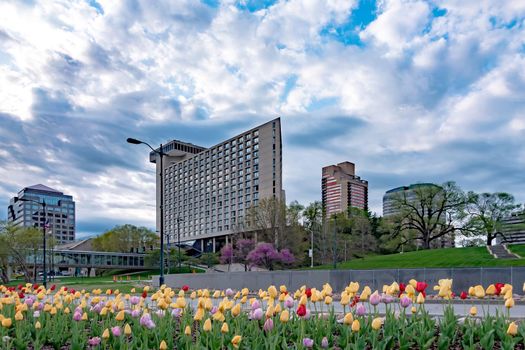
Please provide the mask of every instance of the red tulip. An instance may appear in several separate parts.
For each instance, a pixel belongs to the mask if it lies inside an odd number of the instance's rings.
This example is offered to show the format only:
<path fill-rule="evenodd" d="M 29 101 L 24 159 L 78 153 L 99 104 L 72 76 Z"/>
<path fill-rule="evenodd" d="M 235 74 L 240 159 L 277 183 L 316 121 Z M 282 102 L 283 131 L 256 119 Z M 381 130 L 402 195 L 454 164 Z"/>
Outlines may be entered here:
<path fill-rule="evenodd" d="M 465 291 L 462 291 L 460 295 L 460 299 L 464 300 L 465 299 L 469 296 L 468 295 Z"/>
<path fill-rule="evenodd" d="M 142 296 L 142 298 L 145 298 L 143 299 L 147 298 L 147 291 L 143 291 Z"/>
<path fill-rule="evenodd" d="M 426 293 L 425 290 L 428 286 L 428 284 L 424 282 L 417 282 L 416 287 L 416 291 L 423 294 L 424 297 L 426 297 Z"/>
<path fill-rule="evenodd" d="M 499 296 L 501 292 L 501 291 L 505 284 L 503 283 L 497 283 L 495 284 L 496 292 L 495 294 Z"/>
<path fill-rule="evenodd" d="M 39 285 L 35 283 L 34 285 L 33 283 L 33 289 L 37 290 L 36 289 L 40 286 Z"/>
<path fill-rule="evenodd" d="M 50 288 L 51 291 L 54 291 L 56 289 L 56 285 L 54 283 Z"/>
<path fill-rule="evenodd" d="M 19 286 L 18 284 L 18 288 L 17 286 L 18 290 L 21 290 L 23 286 L 20 284 Z"/>
<path fill-rule="evenodd" d="M 302 317 L 306 315 L 306 306 L 302 304 L 298 307 L 297 311 L 296 311 L 298 316 Z"/>
<path fill-rule="evenodd" d="M 19 298 L 22 299 L 26 296 L 21 292 L 19 293 L 18 294 Z"/>
<path fill-rule="evenodd" d="M 185 292 L 189 290 L 189 286 L 187 285 L 183 285 L 182 288 L 183 291 Z"/>
<path fill-rule="evenodd" d="M 70 289 L 70 293 L 73 294 L 77 293 L 76 292 L 76 290 L 74 289 Z"/>
<path fill-rule="evenodd" d="M 306 288 L 305 293 L 308 298 L 310 298 L 312 294 L 311 289 L 312 288 Z"/>

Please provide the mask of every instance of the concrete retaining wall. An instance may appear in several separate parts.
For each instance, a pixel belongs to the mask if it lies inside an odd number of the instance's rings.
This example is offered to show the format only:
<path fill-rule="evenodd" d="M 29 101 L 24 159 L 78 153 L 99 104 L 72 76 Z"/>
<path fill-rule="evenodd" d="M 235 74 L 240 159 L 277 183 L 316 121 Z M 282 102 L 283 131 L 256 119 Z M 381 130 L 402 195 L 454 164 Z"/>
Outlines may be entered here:
<path fill-rule="evenodd" d="M 454 292 L 459 293 L 467 290 L 469 286 L 480 284 L 486 287 L 490 284 L 498 282 L 512 284 L 516 291 L 521 291 L 525 278 L 525 267 L 510 267 L 508 268 L 442 268 L 406 269 L 348 270 L 297 270 L 254 272 L 238 272 L 165 275 L 165 284 L 171 287 L 180 287 L 185 284 L 194 289 L 204 288 L 215 289 L 222 289 L 231 288 L 235 290 L 239 290 L 246 287 L 252 290 L 266 289 L 270 285 L 286 285 L 290 290 L 294 290 L 304 285 L 311 287 L 321 288 L 324 283 L 329 282 L 335 291 L 339 292 L 352 281 L 358 281 L 362 286 L 367 285 L 374 290 L 382 290 L 383 284 L 390 284 L 394 281 L 406 283 L 413 278 L 419 281 L 426 281 L 430 287 L 437 284 L 438 280 L 444 278 L 452 278 Z M 158 286 L 158 276 L 153 276 L 153 283 Z"/>

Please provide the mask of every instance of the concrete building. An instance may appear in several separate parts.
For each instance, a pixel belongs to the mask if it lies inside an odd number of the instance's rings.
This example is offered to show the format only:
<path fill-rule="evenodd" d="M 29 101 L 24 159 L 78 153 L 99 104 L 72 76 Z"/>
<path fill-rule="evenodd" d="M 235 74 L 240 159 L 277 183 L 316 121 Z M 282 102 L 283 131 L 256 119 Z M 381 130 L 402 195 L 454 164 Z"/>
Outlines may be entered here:
<path fill-rule="evenodd" d="M 163 145 L 163 152 L 168 155 L 163 158 L 164 176 L 164 231 L 170 242 L 176 242 L 179 228 L 182 242 L 190 242 L 203 251 L 217 251 L 222 244 L 226 243 L 228 235 L 243 230 L 245 217 L 248 209 L 257 204 L 260 199 L 269 198 L 284 199 L 284 193 L 282 189 L 282 148 L 280 119 L 277 118 L 240 134 L 209 148 L 175 140 Z M 157 176 L 157 228 L 160 228 L 160 180 Z M 149 160 L 157 165 L 157 173 L 160 172 L 159 156 L 151 151 Z"/>
<path fill-rule="evenodd" d="M 498 236 L 496 239 L 496 243 L 498 244 L 502 243 L 521 244 L 525 243 L 525 211 L 515 213 L 504 219 L 502 225 L 502 232 L 505 236 L 505 238 Z"/>
<path fill-rule="evenodd" d="M 322 203 L 325 216 L 328 217 L 336 213 L 346 212 L 349 207 L 353 207 L 365 210 L 368 210 L 368 182 L 355 175 L 355 167 L 354 163 L 348 162 L 343 162 L 336 165 L 332 165 L 323 167 L 321 183 L 322 191 Z"/>
<path fill-rule="evenodd" d="M 48 221 L 48 232 L 54 236 L 58 243 L 67 243 L 75 240 L 75 203 L 72 196 L 68 195 L 39 183 L 38 185 L 27 187 L 21 190 L 16 197 L 12 198 L 8 207 L 8 222 L 17 225 L 25 227 L 37 227 L 42 228 Z M 24 201 L 20 201 L 21 198 L 33 200 L 42 203 L 44 200 L 46 204 L 46 217 L 45 219 L 42 206 L 32 202 Z"/>

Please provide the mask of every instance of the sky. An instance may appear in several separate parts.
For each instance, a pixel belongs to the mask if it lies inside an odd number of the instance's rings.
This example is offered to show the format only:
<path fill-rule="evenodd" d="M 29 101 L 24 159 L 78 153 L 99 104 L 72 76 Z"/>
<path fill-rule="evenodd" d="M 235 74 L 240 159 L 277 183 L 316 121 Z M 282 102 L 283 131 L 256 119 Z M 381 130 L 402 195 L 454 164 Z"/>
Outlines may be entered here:
<path fill-rule="evenodd" d="M 200 0 L 114 0 L 4 1 L 0 2 L 0 218 L 6 218 L 9 199 L 24 187 L 40 183 L 73 195 L 77 205 L 77 237 L 98 234 L 123 222 L 154 227 L 155 173 L 145 147 L 125 143 L 126 137 L 135 137 L 155 145 L 175 138 L 207 147 L 278 116 L 282 117 L 284 186 L 288 201 L 297 200 L 305 205 L 320 198 L 321 167 L 345 161 L 355 162 L 357 175 L 369 181 L 369 207 L 380 216 L 384 191 L 410 183 L 455 181 L 465 190 L 513 193 L 518 202 L 525 202 L 525 1 L 514 0 L 347 0 Z"/>

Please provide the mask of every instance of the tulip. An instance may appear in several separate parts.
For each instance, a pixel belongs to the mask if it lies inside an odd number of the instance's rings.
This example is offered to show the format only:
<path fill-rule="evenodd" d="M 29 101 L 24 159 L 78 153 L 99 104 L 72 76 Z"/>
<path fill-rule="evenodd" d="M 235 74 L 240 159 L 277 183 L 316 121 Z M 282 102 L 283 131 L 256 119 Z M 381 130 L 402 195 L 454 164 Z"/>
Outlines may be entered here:
<path fill-rule="evenodd" d="M 323 337 L 323 338 L 321 342 L 321 348 L 326 349 L 329 347 L 329 343 L 327 337 Z"/>
<path fill-rule="evenodd" d="M 508 299 L 505 302 L 505 307 L 509 309 L 513 307 L 514 307 L 515 303 L 513 298 L 512 297 Z"/>
<path fill-rule="evenodd" d="M 302 317 L 306 315 L 306 306 L 303 304 L 301 304 L 298 308 L 296 312 L 299 317 Z"/>
<path fill-rule="evenodd" d="M 88 344 L 91 346 L 98 346 L 100 344 L 101 340 L 101 338 L 99 337 L 93 337 L 88 340 Z"/>
<path fill-rule="evenodd" d="M 24 318 L 23 314 L 21 314 L 23 313 L 19 311 L 17 312 L 16 312 L 14 317 L 16 321 L 22 321 Z"/>
<path fill-rule="evenodd" d="M 207 332 L 211 331 L 212 327 L 211 319 L 207 318 L 204 323 L 203 326 L 203 331 Z"/>
<path fill-rule="evenodd" d="M 159 350 L 167 350 L 168 348 L 167 343 L 163 340 L 162 340 L 159 346 Z"/>
<path fill-rule="evenodd" d="M 400 305 L 405 309 L 410 306 L 412 302 L 410 298 L 406 296 L 402 296 L 400 300 Z"/>
<path fill-rule="evenodd" d="M 235 335 L 231 341 L 232 345 L 237 349 L 238 348 L 240 343 L 242 339 L 243 338 L 239 335 Z"/>
<path fill-rule="evenodd" d="M 41 324 L 38 320 L 35 324 L 35 329 L 41 329 Z"/>
<path fill-rule="evenodd" d="M 464 291 L 462 291 L 460 295 L 460 299 L 465 300 L 468 296 L 466 292 Z"/>
<path fill-rule="evenodd" d="M 108 339 L 110 335 L 109 330 L 107 328 L 103 331 L 102 336 L 103 339 Z"/>
<path fill-rule="evenodd" d="M 412 315 L 413 314 L 417 313 L 417 308 L 414 306 L 412 306 L 411 311 Z"/>
<path fill-rule="evenodd" d="M 326 296 L 324 302 L 326 305 L 330 305 L 331 304 L 333 300 L 331 296 Z"/>
<path fill-rule="evenodd" d="M 274 311 L 275 311 L 273 306 L 269 305 L 267 309 L 266 314 L 265 314 L 267 318 L 269 318 L 273 316 L 274 315 Z"/>
<path fill-rule="evenodd" d="M 272 318 L 268 318 L 265 322 L 263 326 L 263 330 L 267 332 L 271 331 L 274 327 L 274 324 Z"/>
<path fill-rule="evenodd" d="M 343 319 L 343 323 L 346 325 L 351 325 L 353 321 L 353 316 L 350 312 L 346 314 Z"/>
<path fill-rule="evenodd" d="M 251 304 L 251 307 L 252 311 L 256 309 L 261 308 L 261 306 L 260 302 L 256 299 L 255 298 Z"/>
<path fill-rule="evenodd" d="M 231 309 L 231 313 L 233 317 L 237 317 L 240 314 L 241 310 L 241 304 L 237 304 Z"/>
<path fill-rule="evenodd" d="M 285 308 L 286 307 L 290 309 L 294 307 L 294 301 L 292 297 L 288 296 L 287 296 L 284 301 Z"/>
<path fill-rule="evenodd" d="M 380 303 L 381 299 L 381 298 L 377 291 L 376 291 L 370 296 L 370 300 L 369 301 L 371 305 L 376 306 Z"/>
<path fill-rule="evenodd" d="M 190 336 L 191 336 L 191 330 L 190 326 L 187 325 L 185 328 L 184 333 L 185 335 Z"/>
<path fill-rule="evenodd" d="M 375 330 L 379 330 L 381 327 L 383 322 L 382 318 L 378 317 L 376 318 L 374 318 L 372 322 L 372 328 Z"/>
<path fill-rule="evenodd" d="M 257 320 L 261 320 L 264 314 L 263 310 L 260 308 L 257 309 L 251 312 L 252 318 L 252 319 Z"/>
<path fill-rule="evenodd" d="M 416 301 L 419 304 L 423 304 L 425 302 L 425 298 L 423 294 L 424 293 L 419 293 Z"/>
<path fill-rule="evenodd" d="M 481 285 L 478 285 L 474 287 L 474 293 L 477 298 L 481 298 L 480 299 L 485 297 L 485 291 Z"/>
<path fill-rule="evenodd" d="M 477 314 L 477 308 L 474 306 L 471 307 L 469 312 L 471 316 L 476 316 Z"/>
<path fill-rule="evenodd" d="M 344 291 L 341 295 L 341 297 L 340 304 L 344 306 L 348 305 L 350 303 L 350 299 L 351 299 L 349 294 L 345 292 Z"/>
<path fill-rule="evenodd" d="M 12 326 L 12 322 L 11 318 L 6 318 L 2 319 L 1 323 L 4 328 L 10 328 Z"/>
<path fill-rule="evenodd" d="M 282 311 L 280 315 L 280 321 L 283 323 L 287 323 L 289 320 L 289 311 L 285 309 L 285 310 Z"/>
<path fill-rule="evenodd" d="M 221 333 L 225 334 L 229 332 L 229 328 L 227 323 L 225 321 L 222 325 L 221 329 Z"/>
<path fill-rule="evenodd" d="M 518 331 L 518 328 L 515 322 L 511 322 L 508 327 L 507 332 L 508 335 L 512 336 L 516 336 Z"/>
<path fill-rule="evenodd" d="M 366 310 L 365 306 L 361 303 L 362 304 L 358 304 L 358 306 L 356 308 L 356 314 L 359 316 L 364 316 L 366 314 Z"/>
<path fill-rule="evenodd" d="M 314 340 L 310 338 L 303 338 L 303 346 L 307 348 L 312 348 L 314 343 Z"/>
<path fill-rule="evenodd" d="M 351 329 L 353 332 L 359 332 L 360 330 L 360 324 L 359 320 L 356 319 L 352 322 Z"/>

